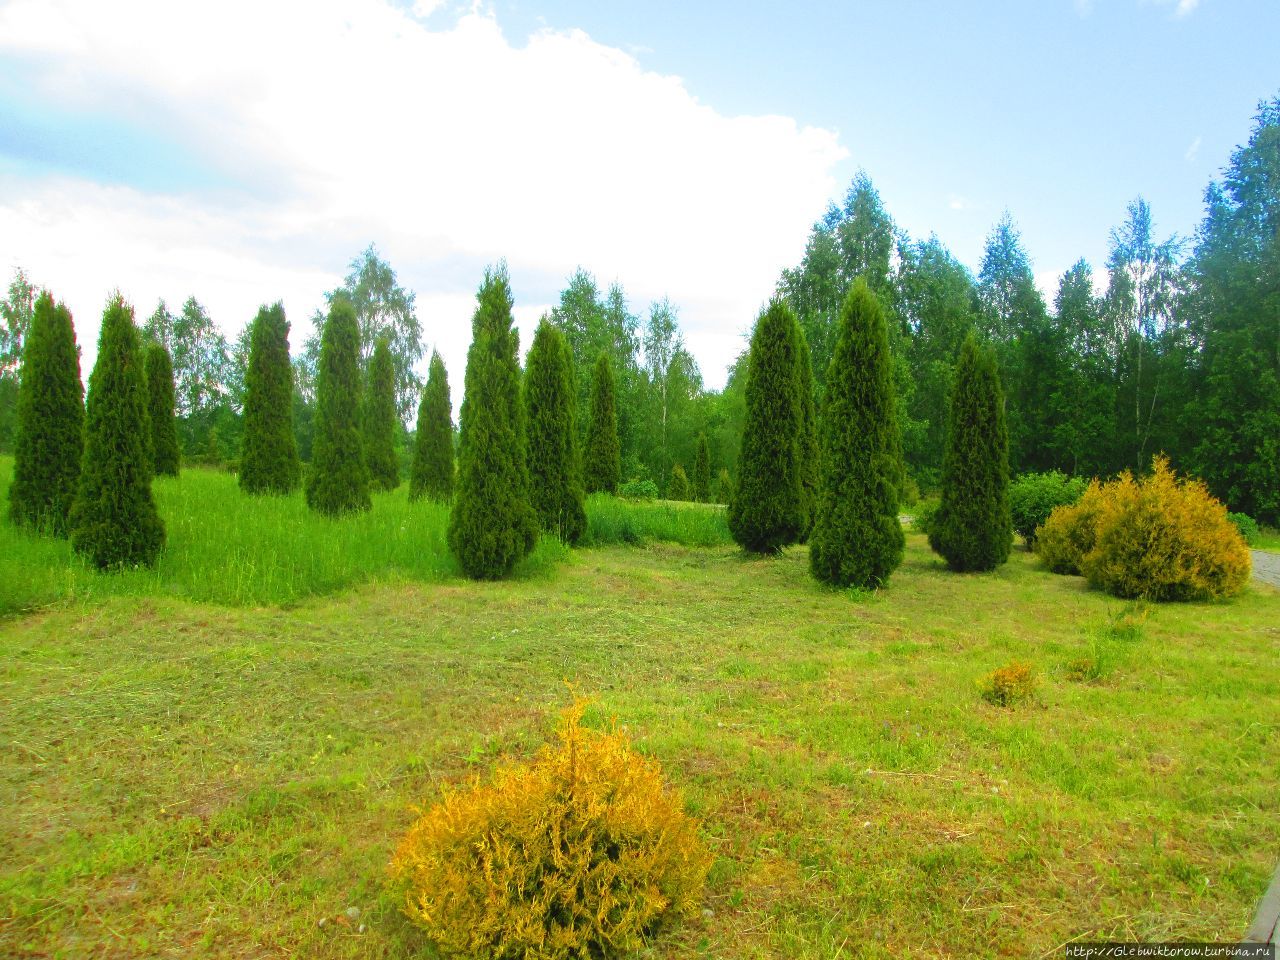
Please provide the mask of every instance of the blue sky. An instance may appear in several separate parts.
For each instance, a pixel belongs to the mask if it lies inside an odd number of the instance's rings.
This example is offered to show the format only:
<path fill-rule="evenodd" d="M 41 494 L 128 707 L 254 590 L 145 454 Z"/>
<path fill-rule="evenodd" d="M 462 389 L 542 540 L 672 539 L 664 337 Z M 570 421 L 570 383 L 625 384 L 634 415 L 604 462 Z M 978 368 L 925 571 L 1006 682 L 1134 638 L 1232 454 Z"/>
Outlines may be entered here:
<path fill-rule="evenodd" d="M 1109 233 L 1137 194 L 1150 201 L 1161 233 L 1191 234 L 1200 218 L 1202 190 L 1249 132 L 1257 101 L 1280 94 L 1280 3 L 1257 0 L 1038 0 L 1034 2 L 698 3 L 599 4 L 561 0 L 505 0 L 461 6 L 442 0 L 228 0 L 214 8 L 149 0 L 0 0 L 0 271 L 21 266 L 71 305 L 89 365 L 102 302 L 118 286 L 144 316 L 161 296 L 174 305 L 195 294 L 232 336 L 263 303 L 283 298 L 300 342 L 312 313 L 358 251 L 374 241 L 417 297 L 424 330 L 460 382 L 474 291 L 484 265 L 505 256 L 511 268 L 520 325 L 528 331 L 578 265 L 625 287 L 636 312 L 669 295 L 709 385 L 717 386 L 781 269 L 798 261 L 809 226 L 863 167 L 901 227 L 918 239 L 933 232 L 975 270 L 987 232 L 1006 209 L 1018 223 L 1044 289 L 1081 255 L 1100 266 Z"/>

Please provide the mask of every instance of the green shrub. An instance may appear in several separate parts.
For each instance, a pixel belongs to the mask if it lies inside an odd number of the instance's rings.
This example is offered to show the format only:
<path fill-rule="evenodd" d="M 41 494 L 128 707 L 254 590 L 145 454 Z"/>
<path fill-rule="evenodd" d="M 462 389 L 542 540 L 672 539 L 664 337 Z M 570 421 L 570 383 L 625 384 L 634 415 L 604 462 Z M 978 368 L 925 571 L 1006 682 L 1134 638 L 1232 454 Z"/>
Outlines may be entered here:
<path fill-rule="evenodd" d="M 359 371 L 359 331 L 354 307 L 346 297 L 337 297 L 332 303 L 322 334 L 316 392 L 317 396 L 311 466 L 306 476 L 305 499 L 311 509 L 329 516 L 369 510 L 372 506 L 368 471 L 360 428 L 361 386 Z"/>
<path fill-rule="evenodd" d="M 1259 526 L 1254 519 L 1245 513 L 1235 512 L 1228 512 L 1227 517 L 1236 527 L 1248 546 L 1255 546 L 1261 538 L 1261 532 Z"/>
<path fill-rule="evenodd" d="M 632 478 L 622 485 L 618 491 L 618 496 L 626 499 L 637 500 L 653 500 L 658 497 L 659 491 L 656 484 L 648 478 Z"/>
<path fill-rule="evenodd" d="M 940 504 L 939 500 L 930 498 L 917 503 L 913 510 L 911 524 L 913 532 L 922 533 L 927 535 L 931 532 Z"/>
<path fill-rule="evenodd" d="M 1029 549 L 1034 549 L 1036 533 L 1056 507 L 1075 504 L 1084 493 L 1088 482 L 1078 477 L 1069 477 L 1059 471 L 1023 474 L 1009 485 L 1009 502 L 1013 528 L 1016 533 L 1021 536 Z"/>
<path fill-rule="evenodd" d="M 675 501 L 688 501 L 690 497 L 690 488 L 687 476 L 682 465 L 677 463 L 673 465 L 667 493 L 667 499 Z"/>
<path fill-rule="evenodd" d="M 527 358 L 523 392 L 527 429 L 527 454 L 530 500 L 543 530 L 556 536 L 567 544 L 576 544 L 585 532 L 586 521 L 577 442 L 576 403 L 571 350 L 562 332 L 544 317 L 538 327 Z"/>
<path fill-rule="evenodd" d="M 731 478 L 727 468 L 721 468 L 717 475 L 715 484 L 714 495 L 714 502 L 724 505 L 729 504 L 732 494 L 733 486 Z"/>
<path fill-rule="evenodd" d="M 24 345 L 21 382 L 17 397 L 14 472 L 9 492 L 9 515 L 14 524 L 65 537 L 81 470 L 83 450 L 84 405 L 77 345 L 71 315 L 64 304 L 56 304 L 47 290 L 36 299 L 31 325 Z"/>
<path fill-rule="evenodd" d="M 389 343 L 384 335 L 377 340 L 369 365 L 366 389 L 363 396 L 363 447 L 372 489 L 386 491 L 395 489 L 400 484 L 399 463 L 395 448 L 396 433 L 398 428 L 395 389 L 395 371 Z"/>
<path fill-rule="evenodd" d="M 1030 664 L 1015 661 L 997 669 L 979 681 L 979 688 L 983 699 L 996 706 L 1007 707 L 1015 706 L 1030 699 L 1034 696 L 1038 683 L 1034 670 Z"/>
<path fill-rule="evenodd" d="M 437 352 L 433 352 L 430 363 L 428 379 L 419 405 L 409 492 L 410 501 L 425 497 L 433 500 L 446 502 L 451 499 L 454 483 L 453 430 L 447 373 L 443 360 Z"/>
<path fill-rule="evenodd" d="M 245 379 L 244 432 L 241 447 L 239 481 L 240 489 L 249 494 L 287 494 L 297 489 L 301 482 L 301 469 L 293 421 L 293 369 L 290 361 L 288 340 L 289 328 L 282 303 L 261 307 L 250 330 L 250 355 Z"/>
<path fill-rule="evenodd" d="M 505 765 L 487 782 L 450 790 L 414 824 L 399 845 L 391 864 L 392 875 L 404 890 L 406 912 L 445 956 L 562 959 L 625 956 L 639 949 L 658 925 L 692 915 L 697 910 L 712 858 L 697 834 L 697 823 L 684 814 L 681 796 L 665 787 L 659 764 L 638 754 L 621 732 L 598 733 L 580 726 L 584 705 L 581 701 L 565 712 L 555 745 L 545 746 L 531 763 Z"/>

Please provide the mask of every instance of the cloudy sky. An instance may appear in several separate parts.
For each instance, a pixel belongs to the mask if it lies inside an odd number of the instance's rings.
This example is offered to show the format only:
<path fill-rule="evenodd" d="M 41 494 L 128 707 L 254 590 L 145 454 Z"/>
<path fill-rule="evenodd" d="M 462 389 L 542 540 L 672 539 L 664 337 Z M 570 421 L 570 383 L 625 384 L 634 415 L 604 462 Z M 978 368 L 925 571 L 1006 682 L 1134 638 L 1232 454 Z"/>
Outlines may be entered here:
<path fill-rule="evenodd" d="M 1003 2 L 697 3 L 660 0 L 631 4 L 514 0 L 458 5 L 447 0 L 328 0 L 197 3 L 180 0 L 0 0 L 0 271 L 21 267 L 71 306 L 89 364 L 106 295 L 118 287 L 145 317 L 161 296 L 175 307 L 193 293 L 232 337 L 264 302 L 283 299 L 299 344 L 324 293 L 339 283 L 352 257 L 373 241 L 416 297 L 424 330 L 460 384 L 474 292 L 486 263 L 508 259 L 521 324 L 528 331 L 578 265 L 625 288 L 636 313 L 669 295 L 709 385 L 717 386 L 781 269 L 799 260 L 809 226 L 864 167 L 901 226 L 918 238 L 934 232 L 975 269 L 987 231 L 1006 208 L 1016 218 L 1045 287 L 1080 255 L 1101 263 L 1108 233 L 1138 193 L 1150 200 L 1161 231 L 1189 234 L 1199 219 L 1201 191 L 1248 133 L 1257 101 L 1280 93 L 1273 38 L 1280 35 L 1280 3 L 1268 0 L 1009 0 Z"/>

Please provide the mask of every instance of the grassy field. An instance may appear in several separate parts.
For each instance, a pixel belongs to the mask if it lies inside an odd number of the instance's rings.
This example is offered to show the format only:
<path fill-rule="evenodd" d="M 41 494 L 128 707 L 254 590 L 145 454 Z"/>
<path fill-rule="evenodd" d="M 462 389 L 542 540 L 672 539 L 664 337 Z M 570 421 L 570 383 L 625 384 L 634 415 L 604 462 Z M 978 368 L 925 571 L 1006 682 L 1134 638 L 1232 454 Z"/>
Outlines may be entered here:
<path fill-rule="evenodd" d="M 569 697 L 564 682 L 598 698 L 589 723 L 616 717 L 682 790 L 716 856 L 703 916 L 654 943 L 653 957 L 1049 957 L 1071 939 L 1233 939 L 1242 934 L 1278 856 L 1274 811 L 1280 808 L 1280 676 L 1280 592 L 1255 587 L 1230 604 L 1131 608 L 1039 568 L 1022 549 L 994 575 L 950 576 L 911 533 L 906 561 L 886 590 L 871 596 L 827 591 L 808 578 L 804 548 L 760 561 L 727 546 L 615 545 L 558 554 L 514 581 L 484 585 L 398 567 L 372 577 L 355 565 L 349 589 L 280 606 L 195 603 L 193 588 L 147 591 L 171 581 L 83 576 L 101 585 L 0 624 L 0 957 L 429 957 L 385 886 L 385 864 L 414 811 L 446 785 L 535 751 Z M 1033 663 L 1041 680 L 1037 698 L 1015 709 L 995 708 L 978 695 L 978 679 L 1012 659 Z M 688 509 L 649 504 L 650 516 Z M 216 481 L 184 474 L 183 488 Z"/>
<path fill-rule="evenodd" d="M 1258 536 L 1252 546 L 1255 549 L 1266 550 L 1272 552 L 1280 552 L 1280 531 L 1275 528 L 1263 527 L 1260 531 Z"/>

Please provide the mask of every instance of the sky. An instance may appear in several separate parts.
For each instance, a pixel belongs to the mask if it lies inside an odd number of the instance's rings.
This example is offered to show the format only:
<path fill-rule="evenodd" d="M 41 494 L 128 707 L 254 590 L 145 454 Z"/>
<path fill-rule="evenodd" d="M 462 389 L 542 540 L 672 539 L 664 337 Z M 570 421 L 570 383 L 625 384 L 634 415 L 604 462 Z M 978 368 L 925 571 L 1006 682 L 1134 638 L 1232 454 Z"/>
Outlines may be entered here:
<path fill-rule="evenodd" d="M 1280 94 L 1280 4 L 1273 0 L 863 0 L 778 3 L 657 1 L 625 4 L 555 0 L 223 0 L 219 4 L 159 0 L 0 0 L 0 268 L 6 281 L 19 266 L 71 307 L 89 373 L 104 301 L 118 287 L 143 319 L 163 297 L 173 310 L 193 294 L 232 338 L 265 302 L 284 301 L 296 348 L 311 331 L 310 316 L 371 242 L 415 295 L 426 342 L 444 356 L 456 394 L 461 385 L 475 292 L 486 264 L 507 260 L 524 344 L 578 266 L 626 290 L 633 313 L 669 296 L 708 386 L 717 389 L 782 269 L 799 262 L 810 226 L 864 169 L 899 226 L 915 239 L 935 233 L 971 270 L 979 268 L 985 237 L 1006 210 L 1018 225 L 1041 287 L 1051 295 L 1059 275 L 1081 256 L 1100 268 L 1110 232 L 1139 194 L 1150 202 L 1160 235 L 1192 236 L 1202 214 L 1202 192 L 1249 134 L 1258 102 Z"/>

